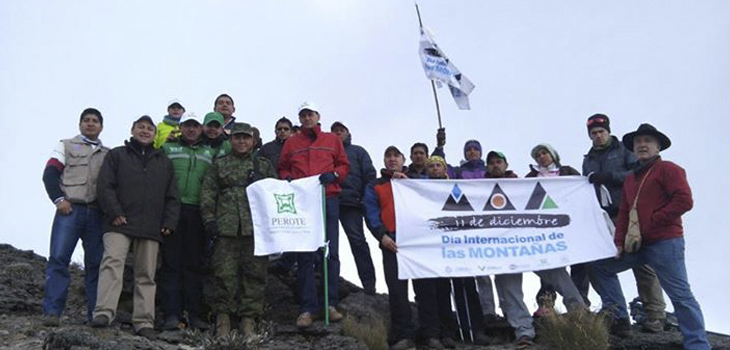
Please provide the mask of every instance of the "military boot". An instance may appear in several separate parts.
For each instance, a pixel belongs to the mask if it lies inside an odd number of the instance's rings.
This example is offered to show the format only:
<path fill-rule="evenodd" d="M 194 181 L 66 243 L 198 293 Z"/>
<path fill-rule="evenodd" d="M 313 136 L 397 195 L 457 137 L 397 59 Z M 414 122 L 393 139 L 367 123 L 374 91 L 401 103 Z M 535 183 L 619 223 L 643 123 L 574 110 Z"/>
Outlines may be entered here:
<path fill-rule="evenodd" d="M 230 331 L 231 327 L 229 315 L 223 313 L 219 313 L 216 317 L 216 322 L 215 333 L 217 337 L 221 337 L 227 335 Z"/>
<path fill-rule="evenodd" d="M 245 317 L 243 318 L 242 318 L 239 324 L 239 333 L 243 335 L 245 337 L 250 337 L 256 334 L 255 326 L 255 322 L 254 319 L 246 317 Z"/>

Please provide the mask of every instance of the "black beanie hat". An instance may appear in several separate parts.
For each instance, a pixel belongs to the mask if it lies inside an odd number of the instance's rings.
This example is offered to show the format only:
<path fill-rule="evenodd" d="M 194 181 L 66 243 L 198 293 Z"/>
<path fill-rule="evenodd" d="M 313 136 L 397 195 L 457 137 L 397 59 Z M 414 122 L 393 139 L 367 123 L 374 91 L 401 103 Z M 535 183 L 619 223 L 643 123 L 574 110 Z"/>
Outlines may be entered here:
<path fill-rule="evenodd" d="M 610 121 L 607 115 L 601 114 L 595 114 L 588 118 L 586 125 L 589 133 L 590 133 L 591 129 L 595 127 L 601 127 L 605 129 L 610 133 L 611 132 L 610 127 Z"/>

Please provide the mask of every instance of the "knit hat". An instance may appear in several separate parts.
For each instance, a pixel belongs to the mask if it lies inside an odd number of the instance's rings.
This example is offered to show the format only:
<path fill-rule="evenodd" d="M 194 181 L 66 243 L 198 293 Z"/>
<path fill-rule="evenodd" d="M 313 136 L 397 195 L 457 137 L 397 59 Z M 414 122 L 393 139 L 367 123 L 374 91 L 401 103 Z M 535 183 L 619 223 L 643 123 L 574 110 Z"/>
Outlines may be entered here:
<path fill-rule="evenodd" d="M 597 127 L 601 127 L 605 129 L 610 133 L 611 132 L 610 127 L 610 121 L 607 115 L 601 114 L 595 114 L 588 118 L 586 123 L 589 134 L 591 129 Z"/>
<path fill-rule="evenodd" d="M 467 140 L 464 146 L 464 157 L 466 160 L 466 154 L 468 149 L 471 148 L 476 148 L 479 152 L 480 156 L 478 157 L 481 158 L 482 151 L 482 147 L 479 141 L 471 139 L 473 140 Z"/>
<path fill-rule="evenodd" d="M 546 143 L 541 143 L 534 147 L 531 152 L 531 155 L 534 160 L 537 161 L 537 153 L 542 149 L 543 149 L 547 150 L 550 154 L 555 164 L 558 165 L 560 164 L 560 158 L 558 153 L 557 152 L 550 144 Z"/>
<path fill-rule="evenodd" d="M 426 161 L 426 166 L 427 166 L 432 163 L 441 163 L 446 169 L 447 165 L 445 159 L 439 156 L 430 156 Z"/>

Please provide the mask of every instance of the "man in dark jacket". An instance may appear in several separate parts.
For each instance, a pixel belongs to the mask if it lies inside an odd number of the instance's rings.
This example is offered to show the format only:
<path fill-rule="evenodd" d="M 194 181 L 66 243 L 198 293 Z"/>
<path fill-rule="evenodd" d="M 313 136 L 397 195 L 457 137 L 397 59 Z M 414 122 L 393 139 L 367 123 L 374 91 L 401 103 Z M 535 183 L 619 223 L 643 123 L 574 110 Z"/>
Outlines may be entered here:
<path fill-rule="evenodd" d="M 293 126 L 291 121 L 287 117 L 282 117 L 275 123 L 275 139 L 263 145 L 260 150 L 259 154 L 269 160 L 275 168 L 278 167 L 279 158 L 285 141 L 292 135 L 292 130 Z"/>
<path fill-rule="evenodd" d="M 339 299 L 339 275 L 340 269 L 338 249 L 338 238 L 339 196 L 342 184 L 349 173 L 349 162 L 341 141 L 336 135 L 322 131 L 319 123 L 320 117 L 318 109 L 313 103 L 305 102 L 300 106 L 298 114 L 301 125 L 301 131 L 287 140 L 282 150 L 278 168 L 280 179 L 295 179 L 318 175 L 321 184 L 325 186 L 326 204 L 326 238 L 329 242 L 328 271 L 328 296 L 329 304 L 328 313 L 330 321 L 339 321 L 344 317 L 335 307 Z M 299 328 L 307 328 L 311 326 L 314 314 L 319 308 L 315 283 L 314 267 L 318 252 L 297 253 L 297 270 L 300 295 L 300 314 L 296 323 Z"/>
<path fill-rule="evenodd" d="M 362 199 L 366 185 L 376 179 L 376 173 L 369 155 L 363 147 L 351 143 L 351 135 L 348 128 L 342 123 L 338 121 L 331 125 L 331 132 L 341 138 L 350 164 L 350 171 L 345 181 L 342 185 L 342 191 L 340 195 L 340 222 L 346 233 L 356 265 L 359 277 L 366 294 L 375 295 L 375 272 L 368 244 L 365 239 L 363 227 L 363 209 Z"/>
<path fill-rule="evenodd" d="M 610 134 L 610 120 L 605 114 L 596 114 L 588 118 L 587 123 L 588 134 L 592 142 L 592 147 L 584 157 L 582 168 L 584 176 L 588 176 L 589 181 L 594 184 L 599 201 L 602 207 L 615 223 L 617 218 L 624 180 L 638 164 L 635 155 L 628 149 L 614 136 Z M 647 319 L 642 324 L 643 329 L 650 332 L 659 332 L 663 330 L 666 317 L 664 296 L 655 272 L 647 265 L 641 265 L 633 269 L 639 295 L 647 315 Z M 590 263 L 571 265 L 571 277 L 583 298 L 588 303 Z M 603 194 L 602 186 L 606 188 L 609 196 Z"/>
<path fill-rule="evenodd" d="M 105 159 L 99 174 L 97 190 L 99 203 L 103 213 L 104 251 L 99 274 L 98 297 L 91 326 L 96 327 L 107 327 L 115 317 L 121 291 L 125 260 L 130 247 L 134 256 L 135 289 L 132 322 L 135 330 L 138 334 L 151 339 L 155 338 L 154 326 L 157 254 L 162 237 L 170 234 L 177 224 L 180 206 L 172 162 L 160 150 L 154 149 L 152 145 L 156 132 L 155 124 L 149 116 L 142 116 L 132 124 L 132 138 L 122 146 L 112 149 Z"/>
<path fill-rule="evenodd" d="M 617 256 L 594 263 L 595 287 L 602 300 L 604 309 L 609 310 L 614 319 L 612 330 L 623 336 L 631 335 L 630 323 L 625 301 L 617 273 L 647 263 L 655 270 L 660 282 L 673 304 L 683 338 L 683 348 L 707 350 L 711 348 L 707 339 L 702 311 L 690 288 L 684 257 L 685 246 L 681 216 L 692 208 L 693 203 L 691 191 L 683 168 L 660 157 L 658 153 L 672 145 L 668 137 L 649 124 L 641 124 L 636 131 L 623 136 L 623 144 L 634 152 L 641 165 L 625 178 L 614 240 L 617 250 Z"/>

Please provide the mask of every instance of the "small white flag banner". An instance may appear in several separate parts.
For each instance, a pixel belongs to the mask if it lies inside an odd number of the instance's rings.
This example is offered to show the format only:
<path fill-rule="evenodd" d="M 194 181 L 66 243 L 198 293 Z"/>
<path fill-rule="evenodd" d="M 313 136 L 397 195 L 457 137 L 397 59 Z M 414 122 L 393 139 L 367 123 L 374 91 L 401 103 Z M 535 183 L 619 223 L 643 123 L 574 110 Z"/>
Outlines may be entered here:
<path fill-rule="evenodd" d="M 470 109 L 468 96 L 475 87 L 467 77 L 461 73 L 451 61 L 446 56 L 433 39 L 426 28 L 422 28 L 419 46 L 419 53 L 425 73 L 428 79 L 434 80 L 439 88 L 442 84 L 447 84 L 452 95 L 459 109 L 466 110 Z"/>
<path fill-rule="evenodd" d="M 400 279 L 477 276 L 542 270 L 597 260 L 615 255 L 616 251 L 603 211 L 598 205 L 594 188 L 584 176 L 567 176 L 563 177 L 520 179 L 438 180 L 393 180 L 392 186 L 396 216 L 396 232 L 398 271 Z"/>
<path fill-rule="evenodd" d="M 246 188 L 250 206 L 253 224 L 254 238 L 254 255 L 258 256 L 274 254 L 285 252 L 310 252 L 324 246 L 324 219 L 323 198 L 324 194 L 317 175 L 292 181 L 278 180 L 269 178 L 255 182 Z"/>

